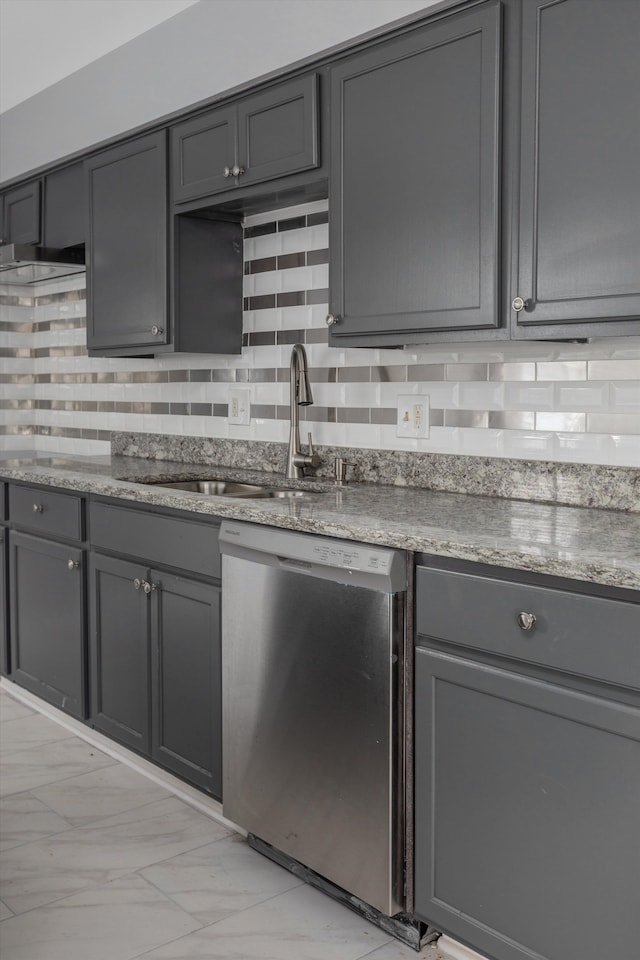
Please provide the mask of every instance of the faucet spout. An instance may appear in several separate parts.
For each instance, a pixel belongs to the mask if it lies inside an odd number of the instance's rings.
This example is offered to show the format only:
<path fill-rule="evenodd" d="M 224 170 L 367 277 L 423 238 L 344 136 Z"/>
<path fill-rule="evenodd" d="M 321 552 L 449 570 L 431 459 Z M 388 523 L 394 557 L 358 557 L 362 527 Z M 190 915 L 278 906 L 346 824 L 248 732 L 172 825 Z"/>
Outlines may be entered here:
<path fill-rule="evenodd" d="M 299 424 L 299 406 L 311 405 L 313 401 L 312 393 L 308 377 L 307 356 L 303 344 L 295 344 L 292 349 L 290 364 L 290 428 L 286 475 L 287 479 L 300 479 L 304 477 L 304 467 L 316 468 L 319 464 L 319 457 L 310 450 L 308 455 L 302 454 L 300 447 Z"/>

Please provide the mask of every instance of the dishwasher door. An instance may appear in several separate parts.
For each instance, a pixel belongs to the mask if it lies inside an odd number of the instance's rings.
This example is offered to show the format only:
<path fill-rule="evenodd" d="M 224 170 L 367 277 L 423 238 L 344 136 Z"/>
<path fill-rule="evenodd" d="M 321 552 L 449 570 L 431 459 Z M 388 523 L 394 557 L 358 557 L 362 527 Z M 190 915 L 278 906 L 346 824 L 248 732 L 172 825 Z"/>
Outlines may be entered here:
<path fill-rule="evenodd" d="M 221 537 L 223 562 L 223 808 L 226 817 L 385 914 L 392 915 L 402 908 L 402 832 L 401 669 L 403 590 L 407 567 L 403 553 L 224 521 Z M 250 549 L 250 536 L 257 531 L 273 552 Z M 299 546 L 305 544 L 321 551 L 322 563 L 314 563 Z M 242 528 L 242 546 L 230 540 L 229 528 Z M 377 566 L 382 559 L 395 569 L 393 578 Z M 372 576 L 352 566 L 363 563 L 374 566 Z"/>

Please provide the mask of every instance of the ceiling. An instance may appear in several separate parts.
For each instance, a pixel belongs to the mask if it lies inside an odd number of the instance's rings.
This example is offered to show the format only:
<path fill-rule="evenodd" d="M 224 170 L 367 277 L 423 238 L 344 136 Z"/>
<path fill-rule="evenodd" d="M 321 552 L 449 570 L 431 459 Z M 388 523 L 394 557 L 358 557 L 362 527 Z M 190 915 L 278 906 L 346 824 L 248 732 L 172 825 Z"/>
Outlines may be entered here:
<path fill-rule="evenodd" d="M 180 13 L 199 0 L 0 0 L 0 112 L 7 110 L 162 22 Z"/>

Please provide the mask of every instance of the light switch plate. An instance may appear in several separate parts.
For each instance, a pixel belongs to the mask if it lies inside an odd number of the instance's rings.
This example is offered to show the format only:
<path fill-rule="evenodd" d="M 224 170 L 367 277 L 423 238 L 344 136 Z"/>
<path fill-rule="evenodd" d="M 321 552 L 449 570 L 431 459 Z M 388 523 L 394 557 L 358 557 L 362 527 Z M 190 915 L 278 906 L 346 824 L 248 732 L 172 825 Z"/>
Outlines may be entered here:
<path fill-rule="evenodd" d="M 249 425 L 250 421 L 250 389 L 233 387 L 229 389 L 228 406 L 228 421 L 231 424 L 244 425 Z"/>
<path fill-rule="evenodd" d="M 413 438 L 429 438 L 429 395 L 403 395 L 397 397 L 397 426 L 396 433 L 398 437 Z"/>

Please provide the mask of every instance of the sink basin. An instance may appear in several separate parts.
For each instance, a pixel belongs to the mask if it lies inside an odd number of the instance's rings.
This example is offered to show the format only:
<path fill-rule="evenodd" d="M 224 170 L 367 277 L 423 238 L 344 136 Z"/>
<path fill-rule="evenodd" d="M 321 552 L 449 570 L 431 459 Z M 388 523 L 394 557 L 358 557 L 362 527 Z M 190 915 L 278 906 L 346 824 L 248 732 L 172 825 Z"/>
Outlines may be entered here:
<path fill-rule="evenodd" d="M 251 499 L 256 498 L 281 498 L 286 499 L 303 497 L 309 495 L 304 491 L 300 490 L 284 489 L 241 483 L 233 481 L 205 480 L 186 480 L 184 481 L 162 482 L 156 485 L 166 488 L 209 495 Z"/>

